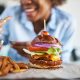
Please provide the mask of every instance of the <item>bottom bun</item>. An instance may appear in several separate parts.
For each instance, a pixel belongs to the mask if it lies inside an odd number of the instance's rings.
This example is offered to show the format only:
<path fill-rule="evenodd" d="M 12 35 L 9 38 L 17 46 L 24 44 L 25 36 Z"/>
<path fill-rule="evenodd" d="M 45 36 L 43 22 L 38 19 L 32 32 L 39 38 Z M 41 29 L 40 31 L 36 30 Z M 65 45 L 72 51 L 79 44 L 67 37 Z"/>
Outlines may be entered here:
<path fill-rule="evenodd" d="M 29 63 L 29 66 L 33 68 L 44 69 L 56 69 L 61 68 L 61 65 L 53 66 L 43 66 L 35 64 Z"/>
<path fill-rule="evenodd" d="M 29 61 L 31 62 L 29 63 L 30 67 L 36 68 L 47 69 L 51 68 L 56 69 L 61 67 L 62 61 L 63 60 L 54 61 L 50 61 L 38 60 L 33 60 L 35 59 Z"/>

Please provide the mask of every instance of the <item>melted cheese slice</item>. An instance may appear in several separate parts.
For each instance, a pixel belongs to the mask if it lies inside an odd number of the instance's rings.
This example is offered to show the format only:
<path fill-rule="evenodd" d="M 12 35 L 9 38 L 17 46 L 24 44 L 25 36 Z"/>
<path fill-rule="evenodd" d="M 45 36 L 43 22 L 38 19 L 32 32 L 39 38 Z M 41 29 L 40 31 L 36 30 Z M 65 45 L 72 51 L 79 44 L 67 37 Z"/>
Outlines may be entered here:
<path fill-rule="evenodd" d="M 60 56 L 57 55 L 57 56 L 52 55 L 51 59 L 52 61 L 56 61 L 60 60 Z"/>

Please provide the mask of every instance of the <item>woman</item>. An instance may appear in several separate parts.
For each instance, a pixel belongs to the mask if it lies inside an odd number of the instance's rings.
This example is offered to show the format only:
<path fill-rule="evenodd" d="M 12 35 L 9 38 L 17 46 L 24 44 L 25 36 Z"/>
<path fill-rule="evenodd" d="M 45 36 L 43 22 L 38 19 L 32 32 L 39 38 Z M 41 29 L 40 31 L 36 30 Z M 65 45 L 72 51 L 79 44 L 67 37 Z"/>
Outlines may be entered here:
<path fill-rule="evenodd" d="M 72 38 L 74 37 L 72 37 L 74 32 L 73 25 L 74 27 L 72 19 L 70 15 L 62 11 L 57 8 L 58 5 L 62 5 L 65 1 L 66 0 L 20 0 L 21 6 L 16 6 L 9 8 L 7 8 L 4 12 L 1 17 L 1 19 L 5 18 L 7 16 L 12 16 L 12 18 L 5 26 L 4 24 L 3 30 L 4 28 L 4 33 L 2 34 L 2 38 L 3 38 L 5 42 L 4 44 L 8 44 L 11 41 L 16 41 L 25 42 L 30 41 L 36 37 L 44 27 L 44 19 L 46 20 L 47 30 L 50 34 L 50 35 L 54 36 L 60 40 L 64 46 L 63 47 L 63 51 L 62 58 L 64 62 L 68 62 L 70 59 L 70 53 L 73 47 L 72 40 L 73 42 Z M 12 49 L 10 49 L 10 51 L 8 55 L 14 59 L 15 60 L 26 60 L 24 59 L 19 55 L 20 54 L 25 55 L 22 51 L 18 50 L 18 48 L 17 47 L 13 45 L 13 47 L 17 49 L 17 50 L 21 53 L 17 54 L 17 52 Z"/>

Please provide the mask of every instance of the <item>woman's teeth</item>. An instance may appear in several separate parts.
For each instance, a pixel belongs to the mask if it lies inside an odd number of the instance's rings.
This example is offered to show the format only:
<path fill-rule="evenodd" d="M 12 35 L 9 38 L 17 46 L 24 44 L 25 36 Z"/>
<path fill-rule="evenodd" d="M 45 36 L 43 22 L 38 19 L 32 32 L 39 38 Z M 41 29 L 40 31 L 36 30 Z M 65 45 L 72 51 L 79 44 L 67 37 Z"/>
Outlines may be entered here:
<path fill-rule="evenodd" d="M 24 10 L 28 13 L 32 12 L 36 9 L 32 8 L 30 9 L 29 9 Z"/>

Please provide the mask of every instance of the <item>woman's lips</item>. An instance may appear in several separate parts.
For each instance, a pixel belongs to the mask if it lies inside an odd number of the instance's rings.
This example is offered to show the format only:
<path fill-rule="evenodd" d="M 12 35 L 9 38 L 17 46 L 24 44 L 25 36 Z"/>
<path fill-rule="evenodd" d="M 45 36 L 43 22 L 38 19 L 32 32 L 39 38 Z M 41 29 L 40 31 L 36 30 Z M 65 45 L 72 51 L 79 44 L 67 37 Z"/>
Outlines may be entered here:
<path fill-rule="evenodd" d="M 25 11 L 27 14 L 27 16 L 32 16 L 35 11 L 35 8 L 31 8 L 29 9 L 25 9 Z"/>
<path fill-rule="evenodd" d="M 36 9 L 32 8 L 30 9 L 29 9 L 24 10 L 28 13 L 32 12 Z"/>

